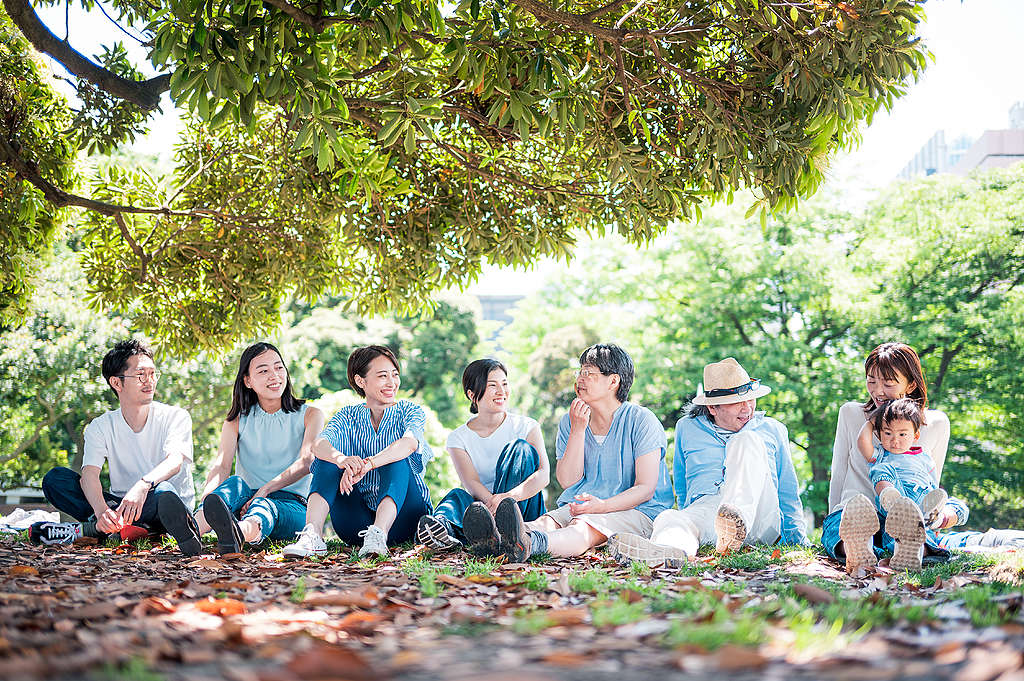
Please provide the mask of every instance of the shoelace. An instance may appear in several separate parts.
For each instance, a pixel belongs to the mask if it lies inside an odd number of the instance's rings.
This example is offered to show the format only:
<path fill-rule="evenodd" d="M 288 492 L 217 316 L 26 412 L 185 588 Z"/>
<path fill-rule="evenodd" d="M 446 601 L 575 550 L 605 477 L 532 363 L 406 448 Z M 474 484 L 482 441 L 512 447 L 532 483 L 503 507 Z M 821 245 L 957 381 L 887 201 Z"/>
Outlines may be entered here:
<path fill-rule="evenodd" d="M 45 532 L 44 536 L 51 541 L 73 541 L 76 535 L 74 528 L 70 523 L 55 523 L 49 525 L 44 528 Z"/>

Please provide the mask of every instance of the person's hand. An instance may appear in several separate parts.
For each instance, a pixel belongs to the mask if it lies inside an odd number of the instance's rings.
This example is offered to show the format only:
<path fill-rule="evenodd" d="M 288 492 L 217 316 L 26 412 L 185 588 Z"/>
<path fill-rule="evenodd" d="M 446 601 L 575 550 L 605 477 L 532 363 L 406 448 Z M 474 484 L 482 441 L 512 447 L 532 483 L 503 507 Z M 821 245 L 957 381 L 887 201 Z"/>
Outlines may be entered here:
<path fill-rule="evenodd" d="M 585 429 L 589 423 L 591 412 L 591 408 L 581 399 L 577 397 L 572 402 L 569 409 L 569 415 L 571 430 L 575 431 L 578 429 Z"/>
<path fill-rule="evenodd" d="M 257 498 L 266 497 L 271 493 L 266 485 L 262 485 L 253 495 L 240 509 L 240 515 L 244 515 L 248 510 L 252 502 Z"/>
<path fill-rule="evenodd" d="M 929 524 L 929 528 L 935 530 L 951 528 L 955 526 L 958 521 L 958 517 L 953 507 L 947 504 L 943 508 L 940 513 L 937 514 L 935 519 Z"/>
<path fill-rule="evenodd" d="M 490 511 L 492 515 L 496 512 L 498 504 L 505 498 L 513 498 L 511 494 L 507 493 L 500 493 L 498 494 L 494 494 L 484 503 Z"/>
<path fill-rule="evenodd" d="M 131 525 L 140 517 L 142 508 L 150 489 L 150 484 L 140 479 L 129 489 L 117 510 L 124 525 Z"/>
<path fill-rule="evenodd" d="M 125 523 L 123 522 L 121 517 L 118 512 L 108 507 L 103 513 L 97 516 L 96 526 L 98 531 L 108 534 L 119 532 Z"/>
<path fill-rule="evenodd" d="M 606 501 L 596 497 L 588 493 L 580 493 L 575 496 L 576 503 L 570 503 L 569 508 L 571 515 L 576 516 L 586 514 L 598 514 L 606 512 Z"/>
<path fill-rule="evenodd" d="M 342 469 L 342 474 L 339 483 L 339 491 L 343 494 L 350 494 L 354 488 L 355 481 L 350 468 L 346 467 Z"/>

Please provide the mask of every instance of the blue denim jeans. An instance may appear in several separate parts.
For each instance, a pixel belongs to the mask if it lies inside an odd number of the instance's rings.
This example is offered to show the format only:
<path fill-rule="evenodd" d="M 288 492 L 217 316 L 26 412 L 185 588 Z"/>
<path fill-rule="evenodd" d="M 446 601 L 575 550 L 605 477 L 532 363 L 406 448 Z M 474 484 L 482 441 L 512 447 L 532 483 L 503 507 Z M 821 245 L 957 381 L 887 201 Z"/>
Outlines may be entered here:
<path fill-rule="evenodd" d="M 539 468 L 539 455 L 535 448 L 524 439 L 519 439 L 503 447 L 495 466 L 495 478 L 492 493 L 505 493 L 521 484 Z M 434 515 L 445 524 L 450 534 L 462 539 L 462 520 L 466 510 L 475 499 L 465 489 L 457 488 L 450 491 L 435 508 Z M 525 520 L 529 521 L 540 517 L 545 511 L 543 492 L 538 492 L 534 497 L 517 502 Z"/>
<path fill-rule="evenodd" d="M 229 509 L 241 520 L 256 519 L 261 529 L 260 541 L 268 537 L 273 540 L 291 539 L 305 526 L 306 500 L 300 495 L 284 490 L 275 491 L 267 496 L 254 499 L 244 514 L 239 516 L 240 510 L 254 495 L 256 491 L 249 486 L 238 476 L 230 476 L 212 492 L 221 498 Z"/>
<path fill-rule="evenodd" d="M 370 509 L 357 488 L 345 495 L 340 492 L 339 487 L 342 471 L 336 464 L 315 458 L 311 467 L 312 479 L 309 495 L 318 494 L 327 502 L 333 528 L 339 537 L 346 543 L 358 545 L 363 542 L 357 533 L 374 523 L 376 509 Z M 388 545 L 400 544 L 413 538 L 419 517 L 432 512 L 428 504 L 424 504 L 407 457 L 377 469 L 380 476 L 381 500 L 390 496 L 398 510 L 397 517 L 388 534 Z"/>
<path fill-rule="evenodd" d="M 833 559 L 839 562 L 845 562 L 846 557 L 839 534 L 839 528 L 842 509 L 829 513 L 823 521 L 821 542 L 827 554 Z M 892 553 L 894 549 L 894 539 L 884 532 L 885 520 L 883 513 L 878 512 L 879 525 L 881 529 L 874 535 L 873 546 L 876 556 L 880 558 L 886 553 Z M 934 531 L 929 529 L 926 533 L 925 546 L 925 556 L 937 556 L 941 560 L 947 559 L 949 555 L 947 548 L 940 545 L 939 537 Z"/>
<path fill-rule="evenodd" d="M 48 502 L 59 510 L 81 522 L 89 520 L 95 515 L 82 490 L 80 474 L 66 467 L 57 467 L 50 470 L 44 477 L 42 483 L 42 490 Z M 164 480 L 156 486 L 152 493 L 148 494 L 143 504 L 139 517 L 134 524 L 146 528 L 157 534 L 165 531 L 159 520 L 157 512 L 157 499 L 160 494 L 169 493 L 178 494 L 172 484 Z M 116 509 L 124 499 L 104 490 L 103 494 L 108 506 Z"/>

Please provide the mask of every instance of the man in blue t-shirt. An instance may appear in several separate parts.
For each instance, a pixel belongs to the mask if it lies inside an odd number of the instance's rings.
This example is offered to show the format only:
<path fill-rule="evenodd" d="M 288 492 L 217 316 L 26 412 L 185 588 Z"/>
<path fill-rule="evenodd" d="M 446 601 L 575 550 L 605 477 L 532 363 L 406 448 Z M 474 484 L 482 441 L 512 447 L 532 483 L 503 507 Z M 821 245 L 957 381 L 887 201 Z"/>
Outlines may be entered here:
<path fill-rule="evenodd" d="M 655 516 L 672 505 L 672 494 L 665 463 L 666 437 L 660 422 L 649 409 L 627 402 L 634 375 L 633 361 L 621 347 L 609 344 L 596 344 L 582 352 L 575 387 L 578 396 L 560 422 L 556 445 L 556 478 L 565 490 L 558 500 L 557 508 L 526 524 L 514 500 L 502 500 L 493 516 L 484 504 L 476 502 L 468 508 L 463 521 L 469 550 L 482 555 L 504 554 L 509 562 L 522 562 L 533 554 L 547 552 L 554 556 L 576 556 L 605 543 L 609 537 L 622 531 L 650 537 Z"/>
<path fill-rule="evenodd" d="M 650 539 L 638 534 L 621 534 L 609 541 L 609 551 L 621 561 L 633 560 L 677 566 L 695 555 L 700 544 L 715 543 L 719 553 L 737 550 L 745 543 L 768 543 L 807 544 L 803 513 L 794 466 L 790 457 L 788 431 L 783 424 L 756 410 L 756 400 L 771 390 L 749 375 L 737 361 L 731 357 L 704 367 L 703 379 L 687 415 L 678 421 L 675 436 L 674 481 L 679 510 L 666 510 L 656 518 Z"/>

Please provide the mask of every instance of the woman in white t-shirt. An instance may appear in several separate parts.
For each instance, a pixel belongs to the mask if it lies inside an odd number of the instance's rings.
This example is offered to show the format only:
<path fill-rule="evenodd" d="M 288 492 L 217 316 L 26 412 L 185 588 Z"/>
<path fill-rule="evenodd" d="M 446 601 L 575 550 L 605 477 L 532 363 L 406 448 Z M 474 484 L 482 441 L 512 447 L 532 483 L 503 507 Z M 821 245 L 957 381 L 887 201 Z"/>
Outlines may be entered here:
<path fill-rule="evenodd" d="M 464 512 L 475 501 L 483 502 L 493 513 L 502 499 L 511 498 L 517 501 L 525 520 L 535 519 L 545 512 L 543 492 L 549 481 L 549 466 L 541 430 L 536 420 L 506 411 L 510 393 L 506 366 L 496 359 L 478 359 L 469 364 L 463 373 L 463 387 L 474 416 L 450 434 L 446 447 L 464 487 L 451 490 L 436 507 L 433 514 L 420 517 L 417 529 L 417 541 L 435 550 L 446 550 L 460 545 Z"/>

